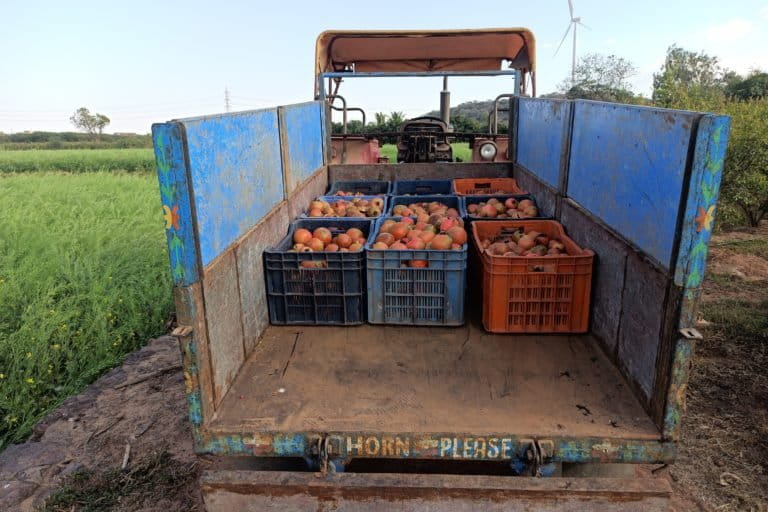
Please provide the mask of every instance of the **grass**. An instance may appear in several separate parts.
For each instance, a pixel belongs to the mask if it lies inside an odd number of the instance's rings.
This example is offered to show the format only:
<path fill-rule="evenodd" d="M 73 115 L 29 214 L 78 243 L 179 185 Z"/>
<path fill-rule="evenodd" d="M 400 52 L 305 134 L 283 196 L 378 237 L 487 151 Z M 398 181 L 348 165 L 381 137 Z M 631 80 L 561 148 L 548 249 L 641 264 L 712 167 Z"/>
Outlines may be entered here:
<path fill-rule="evenodd" d="M 0 173 L 53 172 L 61 171 L 75 173 L 114 171 L 137 172 L 154 172 L 154 158 L 152 149 L 144 148 L 131 148 L 129 149 L 72 149 L 50 150 L 0 151 Z"/>
<path fill-rule="evenodd" d="M 458 158 L 465 162 L 471 161 L 472 151 L 469 147 L 469 143 L 454 143 L 452 146 L 454 159 Z M 383 144 L 380 152 L 382 157 L 389 157 L 390 163 L 397 163 L 397 149 L 395 144 Z"/>
<path fill-rule="evenodd" d="M 23 440 L 37 420 L 68 396 L 79 391 L 107 369 L 117 364 L 124 355 L 138 348 L 150 337 L 160 334 L 171 308 L 171 290 L 156 178 L 148 174 L 102 173 L 75 174 L 37 173 L 0 176 L 0 366 L 0 451 L 9 443 Z"/>
<path fill-rule="evenodd" d="M 750 254 L 755 256 L 764 257 L 768 254 L 768 238 L 766 237 L 741 240 L 731 240 L 718 243 L 717 246 L 735 251 L 744 254 Z"/>
<path fill-rule="evenodd" d="M 197 471 L 196 464 L 183 464 L 171 458 L 166 451 L 150 455 L 132 464 L 125 471 L 115 468 L 100 471 L 82 470 L 74 473 L 67 478 L 62 488 L 53 493 L 48 497 L 42 510 L 44 512 L 69 512 L 75 510 L 79 512 L 97 512 L 107 510 L 137 510 L 154 505 L 171 494 L 182 494 L 184 487 L 196 485 Z M 187 496 L 186 510 L 197 508 L 193 497 Z"/>

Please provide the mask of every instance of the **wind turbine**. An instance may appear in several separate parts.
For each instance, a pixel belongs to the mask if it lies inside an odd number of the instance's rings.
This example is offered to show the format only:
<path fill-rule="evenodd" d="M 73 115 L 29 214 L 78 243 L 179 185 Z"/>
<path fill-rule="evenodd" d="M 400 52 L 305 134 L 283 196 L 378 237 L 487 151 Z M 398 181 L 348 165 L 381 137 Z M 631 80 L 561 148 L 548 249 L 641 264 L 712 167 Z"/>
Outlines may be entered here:
<path fill-rule="evenodd" d="M 590 28 L 581 22 L 581 17 L 574 16 L 574 12 L 572 0 L 568 0 L 569 10 L 571 19 L 563 37 L 554 55 L 556 56 L 563 44 L 571 28 L 573 28 L 572 66 L 571 73 L 572 80 L 571 83 L 573 85 L 575 81 L 576 44 L 577 32 L 577 25 L 580 25 L 588 29 Z"/>

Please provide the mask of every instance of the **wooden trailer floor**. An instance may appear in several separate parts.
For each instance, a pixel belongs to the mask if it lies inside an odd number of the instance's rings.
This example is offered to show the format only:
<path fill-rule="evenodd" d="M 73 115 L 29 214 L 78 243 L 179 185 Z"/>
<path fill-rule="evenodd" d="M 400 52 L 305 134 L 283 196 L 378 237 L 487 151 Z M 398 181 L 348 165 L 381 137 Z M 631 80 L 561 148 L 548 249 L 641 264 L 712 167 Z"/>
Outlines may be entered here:
<path fill-rule="evenodd" d="M 492 433 L 544 436 L 586 436 L 643 439 L 659 439 L 658 431 L 619 374 L 589 336 L 517 336 L 488 334 L 475 324 L 459 328 L 424 328 L 365 325 L 354 327 L 271 326 L 237 376 L 211 426 L 213 431 L 232 432 L 265 431 L 375 432 Z"/>

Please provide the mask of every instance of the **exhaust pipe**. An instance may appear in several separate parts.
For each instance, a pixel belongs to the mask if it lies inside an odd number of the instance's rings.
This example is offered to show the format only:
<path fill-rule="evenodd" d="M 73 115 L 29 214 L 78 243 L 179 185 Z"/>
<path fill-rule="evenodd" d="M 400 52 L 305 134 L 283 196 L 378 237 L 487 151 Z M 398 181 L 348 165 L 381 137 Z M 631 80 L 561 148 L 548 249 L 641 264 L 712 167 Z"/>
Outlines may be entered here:
<path fill-rule="evenodd" d="M 445 125 L 450 125 L 450 93 L 448 90 L 448 77 L 444 75 L 443 82 L 443 89 L 440 94 L 440 107 L 441 119 L 447 124 Z"/>

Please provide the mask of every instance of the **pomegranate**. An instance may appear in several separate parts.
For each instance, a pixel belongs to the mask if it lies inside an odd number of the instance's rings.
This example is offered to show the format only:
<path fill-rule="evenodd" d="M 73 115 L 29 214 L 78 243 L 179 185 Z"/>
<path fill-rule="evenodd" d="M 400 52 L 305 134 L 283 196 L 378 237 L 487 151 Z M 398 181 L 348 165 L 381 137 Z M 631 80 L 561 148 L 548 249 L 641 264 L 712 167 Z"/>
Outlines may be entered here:
<path fill-rule="evenodd" d="M 396 250 L 405 250 L 407 249 L 406 245 L 398 241 L 398 242 L 393 243 L 389 248 L 389 249 Z"/>
<path fill-rule="evenodd" d="M 390 232 L 396 240 L 400 240 L 406 236 L 408 231 L 408 225 L 401 222 L 397 222 L 390 230 Z"/>
<path fill-rule="evenodd" d="M 391 234 L 387 232 L 382 232 L 376 237 L 375 241 L 378 243 L 380 242 L 385 244 L 388 246 L 392 244 L 395 240 L 394 236 Z"/>
<path fill-rule="evenodd" d="M 508 210 L 516 210 L 518 205 L 518 201 L 514 198 L 511 197 L 507 199 L 506 200 L 504 204 L 505 206 Z"/>
<path fill-rule="evenodd" d="M 457 225 L 455 218 L 453 218 L 447 217 L 449 218 L 444 218 L 441 222 L 439 226 L 439 230 L 443 232 L 446 232 L 453 227 Z"/>
<path fill-rule="evenodd" d="M 518 246 L 525 250 L 529 250 L 536 245 L 535 239 L 526 234 L 520 238 L 518 242 Z"/>
<path fill-rule="evenodd" d="M 465 244 L 467 240 L 467 235 L 466 231 L 462 228 L 457 226 L 453 226 L 445 232 L 451 238 L 453 242 L 461 246 Z"/>
<path fill-rule="evenodd" d="M 314 230 L 312 234 L 314 238 L 318 239 L 322 241 L 323 245 L 330 243 L 332 239 L 332 235 L 331 231 L 327 228 L 323 227 L 319 227 Z"/>
<path fill-rule="evenodd" d="M 387 243 L 379 241 L 373 244 L 372 248 L 376 250 L 384 250 L 389 249 L 389 245 Z"/>
<path fill-rule="evenodd" d="M 434 237 L 430 243 L 430 249 L 437 250 L 449 250 L 451 246 L 452 242 L 451 238 L 447 235 L 443 234 L 439 234 Z"/>
<path fill-rule="evenodd" d="M 424 242 L 428 244 L 436 235 L 435 231 L 430 230 L 426 230 L 421 233 L 420 237 Z"/>
<path fill-rule="evenodd" d="M 310 249 L 315 252 L 318 252 L 323 251 L 325 245 L 323 241 L 317 238 L 313 238 L 308 242 L 307 247 Z"/>
<path fill-rule="evenodd" d="M 412 260 L 408 262 L 408 266 L 414 268 L 424 268 L 428 267 L 428 261 L 426 260 Z"/>
<path fill-rule="evenodd" d="M 384 233 L 388 233 L 391 228 L 396 222 L 395 220 L 389 219 L 383 222 L 381 227 L 380 232 Z"/>
<path fill-rule="evenodd" d="M 426 244 L 423 239 L 418 238 L 414 238 L 409 241 L 406 245 L 407 248 L 413 250 L 421 250 L 425 249 L 426 245 Z"/>
<path fill-rule="evenodd" d="M 346 234 L 350 236 L 352 238 L 353 242 L 362 240 L 363 241 L 365 240 L 363 232 L 359 229 L 357 228 L 351 228 L 347 230 Z"/>
<path fill-rule="evenodd" d="M 300 228 L 295 230 L 293 237 L 293 241 L 298 244 L 305 244 L 312 238 L 312 234 L 308 229 Z"/>
<path fill-rule="evenodd" d="M 353 252 L 360 251 L 363 247 L 363 245 L 358 241 L 355 242 L 349 246 L 348 250 L 351 252 Z"/>
<path fill-rule="evenodd" d="M 339 247 L 337 244 L 331 243 L 324 248 L 325 252 L 338 252 L 340 248 Z"/>
<path fill-rule="evenodd" d="M 495 218 L 498 214 L 498 212 L 494 206 L 489 204 L 487 204 L 481 208 L 480 212 L 480 216 L 482 217 Z"/>

